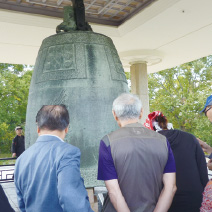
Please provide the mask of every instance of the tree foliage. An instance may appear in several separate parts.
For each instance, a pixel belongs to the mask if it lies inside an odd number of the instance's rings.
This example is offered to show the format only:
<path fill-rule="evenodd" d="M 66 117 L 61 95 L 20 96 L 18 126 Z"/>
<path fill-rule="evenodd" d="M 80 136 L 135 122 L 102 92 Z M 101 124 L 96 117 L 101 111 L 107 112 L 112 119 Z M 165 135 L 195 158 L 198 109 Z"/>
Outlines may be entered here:
<path fill-rule="evenodd" d="M 212 127 L 206 117 L 198 112 L 204 107 L 207 96 L 211 95 L 212 83 L 212 55 L 192 62 L 190 62 L 174 68 L 149 75 L 149 83 L 150 111 L 159 110 L 163 112 L 167 117 L 169 121 L 173 123 L 174 127 L 191 133 L 212 145 Z M 20 125 L 24 127 L 25 123 L 26 111 L 30 82 L 32 74 L 32 68 L 30 69 L 25 65 L 0 64 L 0 126 L 0 152 L 9 152 L 12 140 L 15 134 L 14 130 L 15 126 Z"/>
<path fill-rule="evenodd" d="M 149 82 L 150 111 L 160 110 L 168 118 L 169 122 L 173 123 L 174 127 L 191 133 L 209 143 L 212 144 L 212 127 L 207 119 L 204 115 L 199 113 L 203 108 L 207 97 L 212 94 L 211 89 L 212 91 L 212 56 L 204 58 L 175 67 L 171 69 L 166 70 L 155 73 L 149 75 L 148 84 Z"/>
<path fill-rule="evenodd" d="M 15 134 L 14 130 L 15 126 L 20 125 L 24 127 L 25 123 L 25 120 L 27 104 L 29 89 L 30 82 L 32 74 L 31 68 L 25 65 L 0 64 L 0 103 L 0 134 L 1 152 L 9 152 L 12 140 Z"/>

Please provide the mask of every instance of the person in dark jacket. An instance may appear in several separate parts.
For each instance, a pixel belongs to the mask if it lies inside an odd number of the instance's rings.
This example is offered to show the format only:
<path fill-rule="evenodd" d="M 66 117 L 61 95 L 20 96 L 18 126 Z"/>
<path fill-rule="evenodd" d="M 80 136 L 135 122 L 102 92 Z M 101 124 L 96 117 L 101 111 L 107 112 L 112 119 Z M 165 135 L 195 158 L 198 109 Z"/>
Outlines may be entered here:
<path fill-rule="evenodd" d="M 11 206 L 5 193 L 1 185 L 0 186 L 0 211 L 5 212 L 14 212 L 14 211 Z"/>
<path fill-rule="evenodd" d="M 12 157 L 16 157 L 18 158 L 25 150 L 25 139 L 23 135 L 22 134 L 22 130 L 23 128 L 18 126 L 18 127 L 15 128 L 16 134 L 17 134 L 13 140 L 12 145 Z"/>
<path fill-rule="evenodd" d="M 174 155 L 176 166 L 176 180 L 177 190 L 171 206 L 168 212 L 199 212 L 200 210 L 202 199 L 202 194 L 206 185 L 208 181 L 208 177 L 207 168 L 205 157 L 200 145 L 195 136 L 189 133 L 178 130 L 174 130 L 171 125 L 166 118 L 160 111 L 156 111 L 148 115 L 148 120 L 146 121 L 145 126 L 153 130 L 157 131 L 161 134 L 165 136 L 169 142 Z"/>

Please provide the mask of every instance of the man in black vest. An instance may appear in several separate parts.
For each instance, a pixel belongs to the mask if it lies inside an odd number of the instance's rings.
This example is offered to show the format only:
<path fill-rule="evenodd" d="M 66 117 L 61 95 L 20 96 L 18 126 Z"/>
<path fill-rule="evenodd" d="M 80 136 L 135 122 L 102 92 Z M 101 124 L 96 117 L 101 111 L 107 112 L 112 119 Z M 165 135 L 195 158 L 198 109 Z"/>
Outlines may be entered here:
<path fill-rule="evenodd" d="M 25 150 L 25 139 L 23 135 L 22 134 L 22 130 L 23 128 L 19 126 L 18 125 L 15 129 L 16 133 L 17 134 L 13 140 L 12 145 L 12 157 L 16 157 L 18 158 Z"/>

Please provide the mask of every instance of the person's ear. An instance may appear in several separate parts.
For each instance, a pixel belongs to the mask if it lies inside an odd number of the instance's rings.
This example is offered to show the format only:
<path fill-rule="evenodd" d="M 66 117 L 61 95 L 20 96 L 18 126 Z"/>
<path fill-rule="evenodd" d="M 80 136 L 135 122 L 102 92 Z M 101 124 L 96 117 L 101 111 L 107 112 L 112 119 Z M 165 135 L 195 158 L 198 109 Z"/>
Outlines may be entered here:
<path fill-rule="evenodd" d="M 69 129 L 69 126 L 65 128 L 65 133 L 67 134 Z"/>
<path fill-rule="evenodd" d="M 141 119 L 143 115 L 143 109 L 142 107 L 140 114 L 139 119 Z"/>
<path fill-rule="evenodd" d="M 116 115 L 115 111 L 113 110 L 112 109 L 112 113 L 115 120 L 118 121 L 118 117 Z"/>
<path fill-rule="evenodd" d="M 39 134 L 40 133 L 40 129 L 37 125 L 37 133 Z"/>

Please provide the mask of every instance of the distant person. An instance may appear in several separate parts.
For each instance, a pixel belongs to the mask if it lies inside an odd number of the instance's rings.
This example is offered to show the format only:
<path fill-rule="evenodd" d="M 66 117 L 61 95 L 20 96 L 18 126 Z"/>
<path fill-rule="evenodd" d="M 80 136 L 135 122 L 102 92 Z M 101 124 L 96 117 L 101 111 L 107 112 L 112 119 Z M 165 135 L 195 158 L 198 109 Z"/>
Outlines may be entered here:
<path fill-rule="evenodd" d="M 112 112 L 115 119 L 120 127 L 121 128 L 105 136 L 100 142 L 98 170 L 98 180 L 104 180 L 108 191 L 108 195 L 104 201 L 103 212 L 160 212 L 167 212 L 170 206 L 176 190 L 175 179 L 175 164 L 173 155 L 170 147 L 165 137 L 155 132 L 145 128 L 144 126 L 139 123 L 143 113 L 141 100 L 136 96 L 125 92 L 114 100 Z"/>
<path fill-rule="evenodd" d="M 202 207 L 200 209 L 201 212 L 208 212 L 212 211 L 212 180 L 210 180 L 205 188 L 203 195 Z M 202 111 L 200 112 L 204 112 L 207 117 L 212 124 L 212 95 L 210 95 L 207 99 L 204 107 Z M 210 159 L 207 165 L 210 170 L 212 170 L 212 147 L 210 146 L 206 143 L 199 139 L 198 139 L 200 144 L 202 147 L 203 151 L 208 153 Z"/>
<path fill-rule="evenodd" d="M 212 95 L 210 95 L 207 99 L 204 107 L 202 111 L 200 111 L 201 113 L 204 112 L 206 117 L 208 118 L 211 123 L 212 123 Z M 210 159 L 208 163 L 208 167 L 211 171 L 212 169 L 212 147 L 210 146 L 205 142 L 199 139 L 198 140 L 204 152 L 206 152 L 210 155 L 209 156 Z"/>
<path fill-rule="evenodd" d="M 14 212 L 14 211 L 11 206 L 5 193 L 1 185 L 0 186 L 0 211 L 3 212 Z"/>
<path fill-rule="evenodd" d="M 37 141 L 30 147 L 17 159 L 15 167 L 15 182 L 18 199 L 19 209 L 23 212 L 27 211 L 32 212 L 88 212 L 92 212 L 86 190 L 84 186 L 84 182 L 80 174 L 80 150 L 76 147 L 64 142 L 64 139 L 68 131 L 69 123 L 69 113 L 64 105 L 46 105 L 39 110 L 36 117 L 38 137 Z"/>
<path fill-rule="evenodd" d="M 204 107 L 202 111 L 199 112 L 204 112 L 207 117 L 212 124 L 212 95 L 210 95 L 207 99 Z"/>
<path fill-rule="evenodd" d="M 25 150 L 25 138 L 22 134 L 22 130 L 23 128 L 19 126 L 18 125 L 15 129 L 16 135 L 14 139 L 13 138 L 12 147 L 12 157 L 16 157 L 18 158 Z"/>
<path fill-rule="evenodd" d="M 178 130 L 174 130 L 172 124 L 168 122 L 167 118 L 159 111 L 154 111 L 148 115 L 145 125 L 149 128 L 165 136 L 169 142 L 171 146 L 174 155 L 176 166 L 176 180 L 177 190 L 175 195 L 171 206 L 168 212 L 199 212 L 201 206 L 202 200 L 202 194 L 205 187 L 208 181 L 208 176 L 206 162 L 204 154 L 195 136 L 189 133 Z"/>

